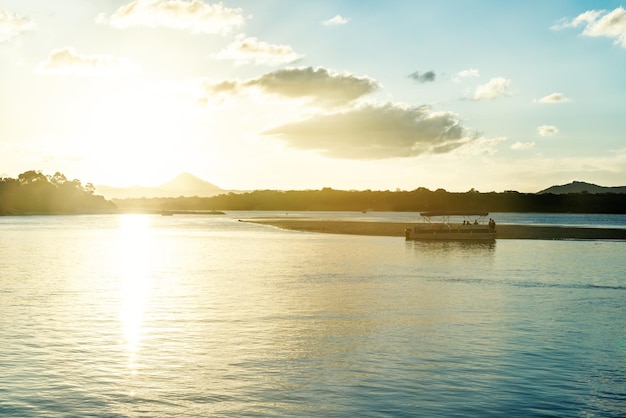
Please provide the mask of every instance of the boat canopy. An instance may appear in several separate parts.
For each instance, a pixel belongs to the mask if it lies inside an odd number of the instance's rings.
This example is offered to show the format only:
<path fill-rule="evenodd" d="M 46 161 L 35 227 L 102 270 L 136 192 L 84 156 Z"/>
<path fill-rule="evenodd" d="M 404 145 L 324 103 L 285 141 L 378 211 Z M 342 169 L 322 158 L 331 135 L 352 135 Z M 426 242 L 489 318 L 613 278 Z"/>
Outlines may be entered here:
<path fill-rule="evenodd" d="M 431 212 L 421 212 L 420 215 L 424 217 L 449 216 L 473 216 L 486 217 L 490 212 L 467 211 L 433 211 Z"/>

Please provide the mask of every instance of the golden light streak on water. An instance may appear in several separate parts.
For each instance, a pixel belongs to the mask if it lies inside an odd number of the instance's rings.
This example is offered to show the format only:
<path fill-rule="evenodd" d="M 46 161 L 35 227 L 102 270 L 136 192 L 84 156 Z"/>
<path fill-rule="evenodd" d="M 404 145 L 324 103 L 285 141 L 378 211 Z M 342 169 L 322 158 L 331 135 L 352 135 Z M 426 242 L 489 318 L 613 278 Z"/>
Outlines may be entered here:
<path fill-rule="evenodd" d="M 128 356 L 128 367 L 131 374 L 137 375 L 143 331 L 142 326 L 150 296 L 152 284 L 151 272 L 152 266 L 151 254 L 153 241 L 150 226 L 150 215 L 133 214 L 121 216 L 119 226 L 118 249 L 117 256 L 119 276 L 119 294 L 120 306 L 119 317 Z"/>

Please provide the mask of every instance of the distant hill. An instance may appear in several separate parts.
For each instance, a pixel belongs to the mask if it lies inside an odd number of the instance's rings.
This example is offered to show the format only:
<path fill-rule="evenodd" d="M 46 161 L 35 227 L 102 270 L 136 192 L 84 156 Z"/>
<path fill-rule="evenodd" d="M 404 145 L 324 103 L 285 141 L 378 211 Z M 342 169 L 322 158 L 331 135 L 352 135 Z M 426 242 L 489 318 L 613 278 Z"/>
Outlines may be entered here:
<path fill-rule="evenodd" d="M 573 181 L 572 183 L 552 186 L 548 188 L 538 192 L 538 194 L 545 194 L 549 193 L 556 194 L 580 193 L 584 192 L 592 194 L 607 193 L 626 193 L 626 186 L 610 187 L 601 186 L 585 182 Z"/>
<path fill-rule="evenodd" d="M 202 197 L 209 197 L 228 192 L 219 187 L 201 179 L 188 173 L 183 173 L 173 179 L 159 186 L 153 187 L 132 186 L 120 188 L 102 185 L 103 186 L 96 186 L 95 194 L 104 196 L 107 199 L 146 198 L 169 197 L 191 197 L 195 196 Z"/>

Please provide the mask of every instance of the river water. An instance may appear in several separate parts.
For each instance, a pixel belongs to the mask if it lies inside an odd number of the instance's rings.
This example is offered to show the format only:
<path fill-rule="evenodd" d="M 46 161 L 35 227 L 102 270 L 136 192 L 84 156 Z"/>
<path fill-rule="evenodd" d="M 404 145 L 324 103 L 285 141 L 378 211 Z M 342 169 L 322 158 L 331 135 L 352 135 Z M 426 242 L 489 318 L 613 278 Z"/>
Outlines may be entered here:
<path fill-rule="evenodd" d="M 502 240 L 492 244 L 406 242 L 403 238 L 304 233 L 237 221 L 269 214 L 236 212 L 225 215 L 124 215 L 0 217 L 0 417 L 55 417 L 346 416 L 614 417 L 626 415 L 626 242 Z M 395 219 L 404 222 L 408 214 L 367 214 L 316 214 L 312 216 Z M 624 216 L 586 220 L 582 224 L 623 227 Z M 562 217 L 556 224 L 581 224 L 575 215 Z M 546 223 L 515 214 L 518 223 Z"/>

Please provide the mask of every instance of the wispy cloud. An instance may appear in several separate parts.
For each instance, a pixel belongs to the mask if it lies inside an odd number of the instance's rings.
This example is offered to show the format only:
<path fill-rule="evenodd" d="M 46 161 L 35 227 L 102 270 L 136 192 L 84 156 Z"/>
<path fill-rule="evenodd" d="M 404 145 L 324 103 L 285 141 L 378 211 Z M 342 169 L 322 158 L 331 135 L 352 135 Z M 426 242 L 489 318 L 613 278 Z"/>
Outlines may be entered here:
<path fill-rule="evenodd" d="M 242 34 L 233 42 L 224 49 L 215 55 L 216 59 L 232 60 L 237 64 L 245 64 L 252 61 L 259 65 L 278 65 L 292 63 L 303 58 L 304 56 L 296 53 L 290 45 L 275 45 L 260 41 L 256 38 L 252 37 L 246 37 Z"/>
<path fill-rule="evenodd" d="M 257 78 L 246 80 L 229 80 L 218 82 L 204 82 L 205 95 L 204 100 L 218 99 L 243 93 L 249 90 L 258 89 L 267 94 L 276 95 L 292 99 L 308 99 L 321 105 L 334 106 L 339 106 L 347 104 L 368 94 L 379 88 L 379 83 L 369 77 L 360 77 L 347 73 L 338 73 L 322 68 L 303 67 L 299 68 L 290 68 L 267 73 Z"/>
<path fill-rule="evenodd" d="M 485 84 L 477 86 L 474 95 L 474 100 L 486 100 L 497 99 L 495 98 L 510 96 L 508 89 L 511 83 L 511 81 L 502 77 L 495 77 Z"/>
<path fill-rule="evenodd" d="M 527 150 L 532 148 L 536 145 L 535 144 L 534 142 L 522 142 L 518 141 L 514 143 L 509 147 L 513 150 Z"/>
<path fill-rule="evenodd" d="M 416 71 L 410 74 L 409 75 L 409 79 L 410 78 L 417 82 L 422 83 L 431 82 L 435 81 L 436 77 L 436 73 L 433 71 L 429 71 L 422 73 Z"/>
<path fill-rule="evenodd" d="M 331 157 L 350 159 L 381 159 L 416 156 L 426 154 L 444 154 L 468 145 L 481 139 L 471 135 L 460 124 L 456 116 L 450 112 L 434 112 L 427 106 L 413 107 L 387 103 L 385 104 L 369 104 L 346 110 L 332 113 L 315 115 L 306 119 L 289 123 L 267 130 L 264 134 L 278 137 L 294 148 L 314 150 Z"/>
<path fill-rule="evenodd" d="M 35 71 L 42 74 L 76 75 L 91 76 L 104 76 L 127 75 L 134 74 L 139 72 L 139 67 L 126 58 L 122 58 L 109 55 L 86 55 L 78 54 L 72 47 L 67 47 L 55 50 L 50 53 L 46 60 L 39 63 Z"/>
<path fill-rule="evenodd" d="M 33 21 L 26 17 L 18 15 L 14 13 L 0 10 L 0 43 L 7 41 L 19 35 L 24 32 L 34 30 L 36 27 Z"/>
<path fill-rule="evenodd" d="M 243 25 L 245 21 L 242 10 L 224 7 L 223 3 L 209 4 L 199 0 L 186 1 L 182 0 L 136 0 L 120 7 L 109 18 L 103 13 L 96 18 L 97 23 L 108 24 L 116 28 L 127 28 L 135 26 L 144 26 L 153 28 L 162 27 L 201 33 L 220 34 L 225 34 Z"/>
<path fill-rule="evenodd" d="M 459 82 L 466 78 L 475 77 L 479 77 L 480 75 L 478 70 L 476 69 L 468 69 L 460 71 L 454 76 L 453 81 L 458 82 Z"/>
<path fill-rule="evenodd" d="M 626 10 L 620 6 L 611 11 L 601 10 L 589 10 L 570 20 L 565 18 L 558 21 L 551 29 L 559 30 L 570 27 L 576 27 L 583 26 L 584 28 L 581 35 L 591 37 L 605 37 L 613 39 L 616 44 L 626 49 Z"/>
<path fill-rule="evenodd" d="M 335 26 L 344 25 L 348 23 L 350 19 L 348 18 L 343 17 L 340 15 L 333 16 L 335 17 L 329 19 L 322 22 L 322 25 L 327 26 Z"/>
<path fill-rule="evenodd" d="M 564 95 L 565 94 L 555 92 L 551 94 L 535 100 L 536 101 L 542 103 L 562 103 L 570 101 L 571 100 Z"/>
<path fill-rule="evenodd" d="M 559 130 L 556 126 L 550 125 L 542 125 L 537 128 L 537 130 L 538 134 L 543 137 L 551 136 L 556 134 L 560 131 Z"/>

